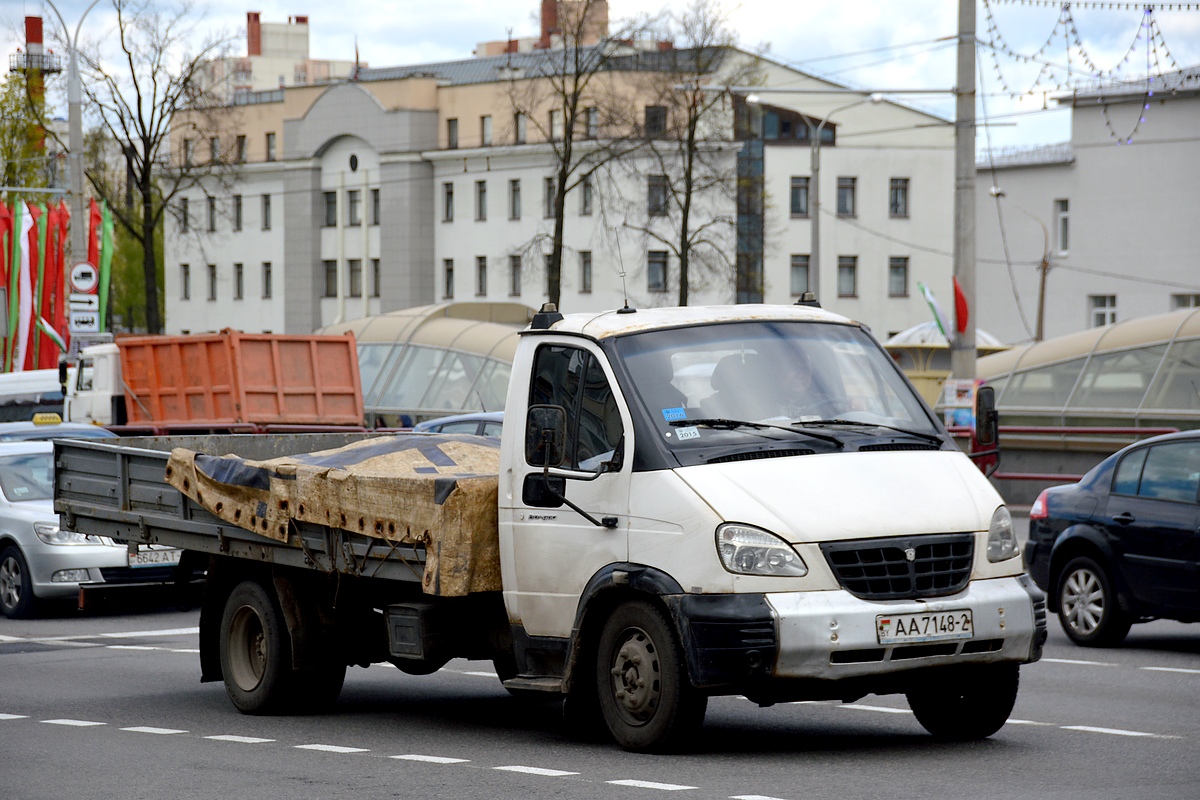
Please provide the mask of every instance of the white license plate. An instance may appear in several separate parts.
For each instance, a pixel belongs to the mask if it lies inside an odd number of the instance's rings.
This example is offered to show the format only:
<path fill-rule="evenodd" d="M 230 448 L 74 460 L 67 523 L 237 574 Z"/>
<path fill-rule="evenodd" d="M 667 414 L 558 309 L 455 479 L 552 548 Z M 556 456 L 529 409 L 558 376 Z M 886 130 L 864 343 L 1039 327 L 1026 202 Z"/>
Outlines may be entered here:
<path fill-rule="evenodd" d="M 945 640 L 968 639 L 974 635 L 972 613 L 969 609 L 942 612 L 888 615 L 878 615 L 876 619 L 878 643 L 883 644 L 893 644 L 940 641 Z"/>
<path fill-rule="evenodd" d="M 182 550 L 173 548 L 153 549 L 139 548 L 138 553 L 128 555 L 128 563 L 131 568 L 171 565 L 179 563 L 181 558 Z"/>

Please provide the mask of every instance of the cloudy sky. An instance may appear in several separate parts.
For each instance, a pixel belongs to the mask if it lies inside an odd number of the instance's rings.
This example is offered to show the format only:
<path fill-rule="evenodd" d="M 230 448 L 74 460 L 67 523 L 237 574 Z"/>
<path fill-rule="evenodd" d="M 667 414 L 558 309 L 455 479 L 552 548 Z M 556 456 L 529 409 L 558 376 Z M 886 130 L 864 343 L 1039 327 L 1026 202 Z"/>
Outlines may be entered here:
<path fill-rule="evenodd" d="M 957 29 L 957 0 L 801 0 L 789 3 L 771 0 L 725 0 L 723 5 L 743 47 L 767 47 L 768 57 L 857 88 L 950 88 L 955 79 L 954 36 Z M 260 10 L 264 22 L 285 22 L 290 14 L 310 17 L 310 50 L 313 58 L 353 59 L 356 40 L 362 60 L 375 67 L 469 58 L 477 42 L 536 34 L 539 0 L 358 0 L 352 3 L 315 3 L 310 0 L 195 0 L 195 7 L 206 12 L 205 26 L 244 36 L 246 11 Z M 977 37 L 985 41 L 995 41 L 989 21 L 1012 52 L 1031 57 L 1041 50 L 1040 60 L 1058 68 L 1037 82 L 1043 64 L 1023 62 L 1003 54 L 994 60 L 990 48 L 980 48 L 981 113 L 1004 123 L 980 131 L 979 145 L 1044 144 L 1069 139 L 1069 112 L 1043 109 L 1045 91 L 1053 92 L 1064 82 L 1066 63 L 1078 66 L 1085 56 L 1077 46 L 1067 50 L 1058 4 L 1041 0 L 977 0 Z M 1145 75 L 1147 59 L 1164 67 L 1200 65 L 1200 11 L 1156 11 L 1157 34 L 1151 47 L 1137 38 L 1147 17 L 1138 8 L 1092 9 L 1097 3 L 1076 2 L 1071 13 L 1085 55 L 1101 71 L 1115 68 L 1132 46 L 1136 54 L 1118 75 Z M 0 0 L 0 30 L 6 39 L 3 50 L 10 54 L 20 43 L 17 32 L 24 14 L 53 15 L 40 0 Z M 613 21 L 639 14 L 684 10 L 691 0 L 609 0 Z M 905 96 L 895 98 L 949 118 L 953 115 L 952 101 L 943 95 Z M 110 17 L 105 0 L 89 15 L 84 37 L 102 35 Z M 56 5 L 72 28 L 92 0 L 56 0 Z M 1033 94 L 1014 100 L 1007 95 L 1032 90 Z"/>

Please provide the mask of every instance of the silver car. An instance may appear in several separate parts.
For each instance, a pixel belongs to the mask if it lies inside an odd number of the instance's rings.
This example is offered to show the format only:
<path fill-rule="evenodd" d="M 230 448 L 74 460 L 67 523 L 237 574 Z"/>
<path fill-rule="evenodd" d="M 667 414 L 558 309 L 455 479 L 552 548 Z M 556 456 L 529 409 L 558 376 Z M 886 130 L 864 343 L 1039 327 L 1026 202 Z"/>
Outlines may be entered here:
<path fill-rule="evenodd" d="M 125 546 L 116 544 L 107 538 L 88 536 L 60 529 L 58 516 L 53 511 L 53 473 L 52 444 L 46 440 L 0 444 L 0 612 L 11 619 L 34 616 L 41 601 L 78 596 L 81 584 L 141 583 L 168 580 L 179 558 L 179 551 L 166 549 L 145 550 L 135 555 L 129 555 Z"/>

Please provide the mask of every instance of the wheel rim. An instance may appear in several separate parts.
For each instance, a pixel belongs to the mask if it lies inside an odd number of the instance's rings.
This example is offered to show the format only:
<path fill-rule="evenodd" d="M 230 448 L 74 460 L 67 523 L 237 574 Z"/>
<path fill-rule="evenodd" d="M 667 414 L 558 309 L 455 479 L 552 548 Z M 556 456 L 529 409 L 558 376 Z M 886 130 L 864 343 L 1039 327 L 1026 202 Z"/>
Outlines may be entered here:
<path fill-rule="evenodd" d="M 643 725 L 653 718 L 661 702 L 661 667 L 656 647 L 652 638 L 642 628 L 629 628 L 619 637 L 610 672 L 612 680 L 612 691 L 617 711 L 626 722 L 632 725 Z"/>
<path fill-rule="evenodd" d="M 0 605 L 7 609 L 15 608 L 20 601 L 23 576 L 20 565 L 11 555 L 0 563 Z"/>
<path fill-rule="evenodd" d="M 268 658 L 268 645 L 262 619 L 252 606 L 244 605 L 235 610 L 230 626 L 228 646 L 229 650 L 229 676 L 239 688 L 245 691 L 251 691 L 259 685 L 265 672 Z"/>
<path fill-rule="evenodd" d="M 1103 621 L 1106 609 L 1104 589 L 1097 574 L 1090 569 L 1080 568 L 1069 574 L 1063 584 L 1060 606 L 1064 617 L 1072 630 L 1084 636 L 1093 634 Z"/>

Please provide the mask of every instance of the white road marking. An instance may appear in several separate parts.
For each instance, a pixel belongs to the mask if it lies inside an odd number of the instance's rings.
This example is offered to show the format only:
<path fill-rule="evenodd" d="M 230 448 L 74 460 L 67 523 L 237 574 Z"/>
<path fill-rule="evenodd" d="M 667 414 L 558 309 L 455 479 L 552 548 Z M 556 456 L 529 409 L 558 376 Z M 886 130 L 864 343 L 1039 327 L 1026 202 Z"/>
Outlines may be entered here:
<path fill-rule="evenodd" d="M 170 652 L 178 653 L 195 654 L 200 654 L 200 649 L 170 649 Z"/>
<path fill-rule="evenodd" d="M 129 645 L 107 645 L 106 649 L 141 651 L 153 651 L 161 649 L 161 648 L 151 646 Z"/>
<path fill-rule="evenodd" d="M 192 627 L 190 628 L 181 628 L 146 631 L 114 632 L 86 635 L 80 635 L 70 638 L 134 638 L 199 634 L 199 627 Z"/>
<path fill-rule="evenodd" d="M 1015 719 L 1011 718 L 1007 720 L 1006 724 L 1040 726 L 1046 726 L 1053 727 L 1057 725 L 1057 723 L 1052 723 L 1042 722 L 1020 719 Z"/>
<path fill-rule="evenodd" d="M 1103 666 L 1107 667 L 1116 665 L 1112 663 L 1084 660 L 1068 659 L 1046 658 L 1042 658 L 1041 661 L 1047 663 L 1052 663 L 1076 665 L 1097 666 Z"/>
<path fill-rule="evenodd" d="M 0 720 L 9 720 L 24 719 L 28 718 L 28 715 L 21 715 L 4 713 L 0 713 Z"/>
<path fill-rule="evenodd" d="M 855 704 L 846 704 L 839 707 L 847 709 L 878 712 L 896 714 L 912 714 L 911 710 L 906 709 Z"/>
<path fill-rule="evenodd" d="M 739 796 L 731 796 L 730 800 L 782 800 L 784 799 L 769 796 L 753 795 L 741 795 Z"/>
<path fill-rule="evenodd" d="M 1142 667 L 1141 670 L 1187 674 L 1200 674 L 1200 669 L 1175 668 L 1167 667 Z"/>
<path fill-rule="evenodd" d="M 369 750 L 364 748 L 359 748 L 320 744 L 310 744 L 306 745 L 298 745 L 294 747 L 297 749 L 302 749 L 344 754 L 364 752 L 369 752 Z"/>
<path fill-rule="evenodd" d="M 203 737 L 207 739 L 219 741 L 226 741 L 236 743 L 248 744 L 267 743 L 277 741 L 274 739 L 242 736 L 236 735 L 214 735 Z"/>
<path fill-rule="evenodd" d="M 1164 738 L 1177 739 L 1182 737 L 1144 732 L 1088 726 L 1062 726 L 1062 729 L 1105 734 L 1135 737 Z"/>
<path fill-rule="evenodd" d="M 577 772 L 566 771 L 516 765 L 494 767 L 493 769 L 497 770 L 551 777 L 561 777 L 580 774 Z"/>
<path fill-rule="evenodd" d="M 474 676 L 490 678 L 497 678 L 497 674 L 493 672 L 477 671 L 464 671 L 459 674 Z"/>
<path fill-rule="evenodd" d="M 455 758 L 414 754 L 394 755 L 389 758 L 400 760 L 406 760 L 439 764 L 448 764 L 467 763 L 470 759 Z"/>
<path fill-rule="evenodd" d="M 145 733 L 149 734 L 166 735 L 188 733 L 186 730 L 161 728 L 144 726 L 133 726 L 119 729 L 123 731 Z"/>
<path fill-rule="evenodd" d="M 50 724 L 77 727 L 81 727 L 102 726 L 108 724 L 103 722 L 69 719 L 53 719 L 41 721 L 46 724 Z"/>
<path fill-rule="evenodd" d="M 696 789 L 698 787 L 692 786 L 662 783 L 637 780 L 615 780 L 605 782 L 612 785 L 628 786 L 638 788 L 654 789 L 668 791 L 676 791 Z"/>

